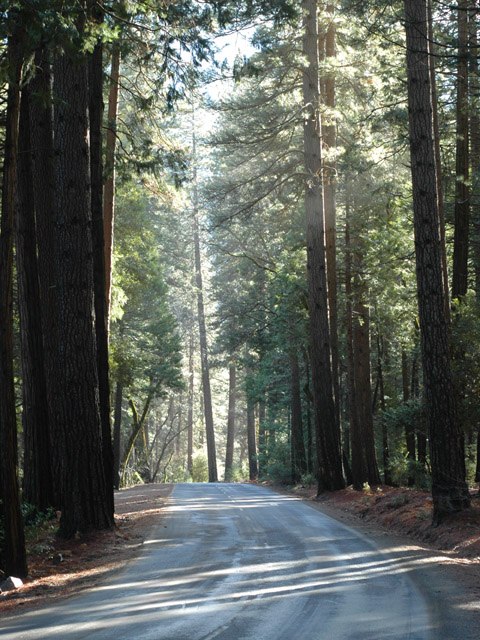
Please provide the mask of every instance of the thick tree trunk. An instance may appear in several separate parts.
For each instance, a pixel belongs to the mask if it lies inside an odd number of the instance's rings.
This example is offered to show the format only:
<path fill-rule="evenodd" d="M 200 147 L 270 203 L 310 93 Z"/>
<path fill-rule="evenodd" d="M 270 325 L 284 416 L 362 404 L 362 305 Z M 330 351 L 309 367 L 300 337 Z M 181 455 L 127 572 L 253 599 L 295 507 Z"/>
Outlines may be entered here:
<path fill-rule="evenodd" d="M 92 234 L 93 252 L 95 327 L 100 412 L 102 439 L 102 454 L 109 508 L 113 519 L 114 507 L 113 486 L 114 484 L 112 434 L 110 418 L 110 391 L 107 304 L 105 293 L 104 225 L 103 210 L 103 173 L 102 150 L 103 90 L 103 46 L 98 42 L 89 58 L 89 109 L 90 131 L 90 159 Z M 102 17 L 96 16 L 98 22 Z"/>
<path fill-rule="evenodd" d="M 14 227 L 17 185 L 18 132 L 20 105 L 20 87 L 22 72 L 23 55 L 21 37 L 16 29 L 14 34 L 10 36 L 7 45 L 7 60 L 10 77 L 7 98 L 2 194 L 2 204 L 0 234 L 0 453 L 1 459 L 0 470 L 2 506 L 4 525 L 2 564 L 5 574 L 25 578 L 28 572 L 26 561 L 23 521 L 20 506 L 17 472 L 17 433 L 13 362 L 13 253 Z"/>
<path fill-rule="evenodd" d="M 35 57 L 36 72 L 29 84 L 30 94 L 30 116 L 32 155 L 33 159 L 32 176 L 36 217 L 39 281 L 44 359 L 50 438 L 53 443 L 58 433 L 58 422 L 57 399 L 60 382 L 57 369 L 58 353 L 58 291 L 56 281 L 55 252 L 55 218 L 53 124 L 52 75 L 48 51 L 44 49 L 38 51 Z M 58 447 L 52 447 L 52 474 L 54 482 L 55 506 L 60 507 L 61 477 L 61 453 Z"/>
<path fill-rule="evenodd" d="M 452 299 L 461 298 L 466 295 L 468 284 L 469 223 L 470 214 L 469 171 L 469 128 L 468 95 L 468 0 L 458 0 L 458 37 L 459 41 L 457 70 L 456 135 L 456 182 L 454 215 L 455 219 L 454 232 L 453 266 L 452 279 Z"/>
<path fill-rule="evenodd" d="M 473 262 L 475 277 L 475 287 L 476 299 L 480 302 L 480 116 L 478 108 L 478 102 L 480 94 L 480 73 L 478 59 L 478 29 L 476 7 L 470 13 L 469 23 L 470 43 L 470 81 L 469 85 L 470 101 L 469 113 L 470 117 L 471 163 L 471 201 Z M 477 429 L 477 451 L 475 481 L 480 483 L 480 425 Z"/>
<path fill-rule="evenodd" d="M 111 67 L 108 106 L 108 124 L 105 147 L 105 182 L 103 196 L 104 249 L 105 253 L 104 265 L 105 269 L 105 292 L 107 323 L 107 329 L 109 325 L 111 298 L 112 266 L 114 225 L 115 199 L 115 156 L 117 133 L 117 122 L 119 91 L 119 76 L 121 55 L 119 43 L 114 43 L 112 51 Z"/>
<path fill-rule="evenodd" d="M 445 314 L 445 300 L 442 276 L 441 242 L 439 232 L 438 203 L 436 185 L 436 167 L 433 136 L 431 89 L 429 73 L 429 56 L 426 0 L 404 0 L 407 43 L 407 71 L 410 145 L 412 176 L 417 283 L 424 383 L 427 418 L 429 428 L 434 522 L 438 523 L 449 513 L 467 508 L 470 504 L 470 498 L 465 479 L 465 467 L 463 437 L 458 421 L 450 359 L 449 327 Z"/>
<path fill-rule="evenodd" d="M 314 403 L 318 468 L 318 491 L 342 489 L 344 485 L 340 447 L 339 427 L 336 414 L 331 360 L 331 347 L 326 268 L 325 225 L 323 204 L 322 175 L 321 124 L 319 110 L 318 37 L 317 4 L 315 0 L 303 0 L 302 5 L 304 16 L 303 50 L 307 63 L 303 73 L 304 127 L 305 193 L 307 261 L 313 399 Z"/>
<path fill-rule="evenodd" d="M 74 60 L 66 53 L 57 55 L 54 66 L 56 185 L 57 230 L 56 281 L 59 299 L 58 348 L 58 377 L 62 381 L 57 399 L 59 427 L 55 442 L 62 455 L 62 477 L 60 534 L 66 537 L 72 536 L 78 531 L 109 528 L 114 524 L 110 496 L 106 486 L 103 458 L 94 316 L 93 248 L 92 244 L 89 177 L 88 116 L 88 85 L 86 60 L 77 56 Z"/>
<path fill-rule="evenodd" d="M 290 400 L 291 414 L 291 442 L 293 481 L 298 482 L 307 470 L 305 446 L 304 441 L 303 426 L 302 409 L 300 385 L 300 373 L 297 350 L 294 348 L 290 350 L 289 358 L 290 360 L 290 382 L 291 396 Z"/>
<path fill-rule="evenodd" d="M 255 412 L 255 401 L 247 392 L 247 440 L 248 452 L 249 474 L 249 479 L 254 482 L 258 476 L 257 454 L 256 439 Z"/>
<path fill-rule="evenodd" d="M 225 481 L 230 482 L 232 478 L 233 457 L 234 451 L 235 425 L 236 399 L 236 364 L 232 361 L 229 366 L 229 381 L 228 404 L 227 433 L 225 468 Z"/>
<path fill-rule="evenodd" d="M 35 213 L 30 132 L 30 91 L 28 86 L 23 88 L 20 112 L 18 168 L 18 209 L 16 225 L 16 250 L 18 289 L 18 304 L 20 320 L 23 404 L 22 418 L 24 441 L 23 499 L 28 503 L 34 505 L 41 511 L 55 506 L 51 460 L 51 452 L 44 356 L 42 337 L 42 307 L 40 299 L 37 254 Z"/>
<path fill-rule="evenodd" d="M 478 57 L 479 50 L 476 8 L 473 8 L 469 19 L 470 47 L 471 51 L 469 56 L 470 64 L 470 81 L 469 85 L 470 101 L 469 113 L 470 117 L 471 163 L 471 190 L 472 236 L 473 260 L 475 276 L 475 285 L 476 299 L 480 302 L 480 115 L 478 107 L 478 102 L 480 98 L 480 71 Z"/>
<path fill-rule="evenodd" d="M 319 46 L 324 55 L 320 54 L 327 68 L 320 73 L 322 90 L 321 95 L 322 101 L 326 111 L 322 124 L 323 195 L 324 205 L 326 261 L 330 332 L 332 372 L 333 387 L 335 396 L 336 417 L 338 428 L 340 424 L 339 346 L 338 339 L 337 269 L 336 210 L 336 148 L 337 144 L 336 135 L 337 127 L 334 114 L 336 104 L 335 71 L 332 67 L 336 60 L 336 39 L 335 10 L 334 3 L 328 3 L 322 15 L 322 19 L 326 24 L 320 33 Z"/>

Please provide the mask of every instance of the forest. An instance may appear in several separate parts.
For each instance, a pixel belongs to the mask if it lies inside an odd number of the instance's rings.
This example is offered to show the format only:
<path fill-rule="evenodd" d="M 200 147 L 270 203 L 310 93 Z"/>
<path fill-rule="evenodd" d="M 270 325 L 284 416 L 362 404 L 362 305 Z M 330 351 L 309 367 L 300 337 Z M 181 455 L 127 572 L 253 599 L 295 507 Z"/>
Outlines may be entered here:
<path fill-rule="evenodd" d="M 114 490 L 139 483 L 240 481 L 315 484 L 319 493 L 384 485 L 414 487 L 432 492 L 432 524 L 470 507 L 471 493 L 480 478 L 480 81 L 478 32 L 480 8 L 478 1 L 406 0 L 245 0 L 241 2 L 195 0 L 0 0 L 0 146 L 2 158 L 0 252 L 0 568 L 5 575 L 26 576 L 25 526 L 59 513 L 58 535 L 65 538 L 114 526 Z"/>

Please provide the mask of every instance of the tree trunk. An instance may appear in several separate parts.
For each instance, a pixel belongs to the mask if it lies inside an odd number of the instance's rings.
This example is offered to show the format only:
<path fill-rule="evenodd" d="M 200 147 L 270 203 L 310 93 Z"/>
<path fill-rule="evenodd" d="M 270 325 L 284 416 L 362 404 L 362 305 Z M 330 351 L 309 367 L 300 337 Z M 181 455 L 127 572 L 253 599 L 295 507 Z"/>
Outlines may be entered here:
<path fill-rule="evenodd" d="M 59 428 L 58 424 L 59 416 L 56 406 L 60 383 L 57 366 L 58 358 L 58 311 L 59 307 L 55 260 L 55 220 L 53 122 L 52 78 L 49 54 L 46 49 L 40 49 L 35 56 L 36 72 L 29 84 L 30 94 L 30 117 L 32 156 L 33 160 L 32 173 L 36 220 L 39 281 L 41 305 L 42 335 L 43 339 L 48 415 L 51 442 L 56 441 Z M 55 504 L 59 508 L 61 501 L 61 453 L 58 447 L 52 447 L 51 453 L 52 473 L 54 482 Z"/>
<path fill-rule="evenodd" d="M 387 425 L 384 416 L 386 409 L 383 370 L 383 357 L 384 349 L 382 348 L 383 340 L 377 331 L 377 374 L 379 390 L 380 407 L 382 414 L 381 418 L 382 432 L 382 449 L 383 459 L 384 481 L 385 485 L 392 485 L 392 480 L 390 468 L 390 456 Z"/>
<path fill-rule="evenodd" d="M 480 74 L 478 58 L 477 8 L 473 7 L 469 17 L 470 47 L 471 51 L 469 56 L 470 64 L 470 81 L 469 85 L 470 101 L 469 113 L 470 117 L 471 163 L 471 198 L 473 262 L 475 277 L 475 286 L 476 300 L 480 302 L 480 117 L 478 109 L 478 102 L 480 94 Z M 477 429 L 477 451 L 475 481 L 480 483 L 480 425 Z"/>
<path fill-rule="evenodd" d="M 348 399 L 350 433 L 351 445 L 351 462 L 352 482 L 354 490 L 362 490 L 366 475 L 366 468 L 357 408 L 355 366 L 353 335 L 353 316 L 352 267 L 352 251 L 350 237 L 350 219 L 351 215 L 349 199 L 350 195 L 348 189 L 346 207 L 345 240 L 345 249 L 346 253 L 345 264 L 346 321 L 347 347 L 347 377 Z"/>
<path fill-rule="evenodd" d="M 452 299 L 461 298 L 466 295 L 468 284 L 469 223 L 470 213 L 470 198 L 468 182 L 469 178 L 469 129 L 468 96 L 468 0 L 458 0 L 458 37 L 459 41 L 457 70 L 456 133 L 456 182 L 454 216 L 455 220 L 454 231 L 453 265 L 452 280 Z"/>
<path fill-rule="evenodd" d="M 121 449 L 121 432 L 122 414 L 123 392 L 123 383 L 117 380 L 115 394 L 113 432 L 113 474 L 114 488 L 118 490 L 120 487 L 120 471 Z"/>
<path fill-rule="evenodd" d="M 318 491 L 341 489 L 344 485 L 340 447 L 339 430 L 336 415 L 331 359 L 331 347 L 326 269 L 325 227 L 323 203 L 322 176 L 321 124 L 319 110 L 318 51 L 318 35 L 317 4 L 315 0 L 303 0 L 304 23 L 303 50 L 307 63 L 303 74 L 304 128 L 305 193 L 307 264 L 313 396 L 317 442 L 318 474 Z"/>
<path fill-rule="evenodd" d="M 22 418 L 24 441 L 24 458 L 23 499 L 41 511 L 55 506 L 51 468 L 51 452 L 42 329 L 41 305 L 39 288 L 34 200 L 30 132 L 30 92 L 28 86 L 23 88 L 20 111 L 18 169 L 18 204 L 16 226 L 16 250 L 18 289 L 18 302 L 20 321 L 23 404 Z"/>
<path fill-rule="evenodd" d="M 60 535 L 71 538 L 76 532 L 109 528 L 114 524 L 110 497 L 106 485 L 103 459 L 94 317 L 93 251 L 91 229 L 88 129 L 88 81 L 86 58 L 57 53 L 54 65 L 56 186 L 57 230 L 57 249 L 56 258 L 59 305 L 58 340 L 59 344 L 58 375 L 61 382 L 57 399 L 59 426 L 56 442 L 62 456 L 62 478 Z M 78 29 L 83 30 L 81 18 Z"/>
<path fill-rule="evenodd" d="M 432 0 L 427 0 L 428 36 L 432 54 L 429 57 L 429 73 L 431 85 L 432 99 L 432 108 L 434 139 L 434 145 L 436 165 L 436 180 L 440 235 L 441 241 L 442 272 L 445 301 L 445 310 L 446 318 L 450 321 L 450 298 L 445 234 L 445 212 L 442 179 L 442 172 L 440 142 L 440 133 L 438 113 L 435 64 L 435 42 L 433 29 Z"/>
<path fill-rule="evenodd" d="M 291 396 L 290 400 L 291 414 L 291 442 L 293 481 L 298 482 L 307 470 L 306 457 L 303 430 L 302 405 L 301 401 L 300 380 L 300 372 L 297 352 L 295 348 L 290 350 L 289 358 L 290 360 L 290 380 Z"/>
<path fill-rule="evenodd" d="M 441 242 L 439 231 L 438 202 L 436 184 L 436 167 L 433 136 L 431 84 L 429 74 L 429 56 L 426 0 L 404 0 L 407 43 L 407 69 L 410 147 L 412 174 L 417 283 L 425 397 L 430 439 L 430 456 L 432 472 L 432 491 L 435 523 L 439 523 L 449 513 L 467 508 L 470 504 L 470 498 L 465 479 L 465 467 L 463 437 L 458 421 L 450 359 L 449 327 L 445 314 L 445 300 L 442 276 Z"/>
<path fill-rule="evenodd" d="M 322 57 L 327 69 L 320 73 L 322 90 L 321 95 L 323 105 L 327 108 L 322 124 L 322 154 L 323 166 L 322 170 L 325 225 L 326 264 L 331 350 L 331 360 L 333 387 L 335 398 L 336 422 L 340 430 L 340 396 L 339 373 L 338 318 L 337 288 L 336 207 L 336 148 L 337 144 L 336 135 L 337 127 L 334 114 L 336 104 L 335 71 L 332 67 L 336 61 L 336 27 L 334 19 L 335 9 L 334 3 L 328 3 L 322 15 L 323 20 L 327 21 L 326 28 L 320 32 L 319 48 L 323 53 Z"/>
<path fill-rule="evenodd" d="M 232 478 L 233 457 L 234 451 L 235 425 L 236 397 L 236 364 L 232 361 L 229 366 L 229 381 L 228 404 L 227 435 L 225 469 L 225 481 L 230 482 Z"/>
<path fill-rule="evenodd" d="M 376 457 L 372 405 L 371 371 L 370 358 L 370 313 L 367 304 L 367 287 L 363 273 L 364 269 L 362 247 L 357 245 L 353 252 L 354 269 L 353 280 L 353 350 L 355 389 L 356 410 L 363 454 L 365 476 L 362 482 L 367 482 L 371 485 L 376 485 L 381 483 Z M 356 485 L 360 484 L 357 478 Z"/>
<path fill-rule="evenodd" d="M 197 294 L 198 316 L 201 360 L 205 423 L 205 427 L 209 476 L 209 482 L 217 482 L 218 480 L 216 457 L 216 451 L 210 379 L 206 325 L 204 303 L 202 269 L 200 247 L 198 215 L 198 190 L 196 170 L 196 139 L 194 130 L 193 135 L 193 160 L 194 166 L 193 189 L 193 234 L 195 257 L 195 270 Z"/>
<path fill-rule="evenodd" d="M 191 477 L 192 476 L 193 470 L 193 418 L 194 396 L 194 365 L 193 361 L 194 349 L 194 340 L 193 327 L 191 327 L 189 346 L 189 361 L 188 368 L 189 372 L 188 393 L 187 431 L 187 469 Z"/>
<path fill-rule="evenodd" d="M 258 404 L 258 418 L 259 422 L 258 437 L 258 451 L 259 455 L 258 464 L 259 476 L 263 472 L 262 466 L 265 458 L 267 445 L 266 438 L 267 435 L 265 426 L 266 422 L 266 409 L 265 392 L 262 390 Z"/>
<path fill-rule="evenodd" d="M 407 461 L 415 461 L 416 457 L 415 436 L 415 425 L 409 422 L 405 423 L 405 439 L 407 451 Z M 402 350 L 402 370 L 403 392 L 403 399 L 404 403 L 408 402 L 410 398 L 408 362 L 407 354 L 405 350 Z M 408 486 L 413 486 L 414 482 L 413 476 L 409 473 L 408 478 Z"/>
<path fill-rule="evenodd" d="M 107 323 L 107 329 L 109 325 L 111 298 L 112 264 L 114 225 L 115 199 L 115 156 L 117 133 L 117 121 L 119 90 L 120 50 L 120 43 L 114 43 L 112 52 L 108 108 L 108 122 L 105 146 L 105 182 L 103 196 L 103 213 L 105 258 L 104 262 L 105 272 L 105 292 Z"/>
<path fill-rule="evenodd" d="M 2 194 L 2 205 L 0 233 L 0 453 L 1 457 L 0 472 L 1 483 L 0 494 L 3 500 L 4 530 L 2 567 L 5 574 L 25 578 L 28 572 L 26 561 L 25 542 L 17 476 L 17 433 L 13 362 L 13 248 L 15 211 L 17 191 L 17 170 L 20 99 L 20 88 L 23 58 L 22 39 L 17 26 L 8 40 L 7 47 L 8 70 L 10 74 L 7 99 Z"/>
<path fill-rule="evenodd" d="M 258 476 L 257 454 L 256 441 L 255 414 L 255 401 L 247 392 L 247 441 L 248 451 L 249 473 L 249 479 L 254 482 Z"/>
<path fill-rule="evenodd" d="M 95 329 L 102 442 L 102 454 L 106 485 L 107 497 L 113 520 L 114 507 L 113 484 L 114 486 L 112 434 L 110 418 L 110 392 L 107 305 L 105 294 L 105 278 L 103 196 L 102 128 L 103 112 L 103 46 L 98 42 L 89 58 L 89 101 L 91 201 L 94 285 Z M 97 22 L 102 21 L 103 15 L 93 8 L 94 17 Z"/>

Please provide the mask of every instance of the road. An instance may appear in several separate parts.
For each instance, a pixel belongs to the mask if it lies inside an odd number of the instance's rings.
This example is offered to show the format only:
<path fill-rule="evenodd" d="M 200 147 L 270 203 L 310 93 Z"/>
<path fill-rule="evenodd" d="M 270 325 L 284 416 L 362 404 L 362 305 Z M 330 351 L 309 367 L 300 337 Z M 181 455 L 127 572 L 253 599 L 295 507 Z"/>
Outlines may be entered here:
<path fill-rule="evenodd" d="M 0 622 L 0 638 L 7 640 L 61 639 L 124 640 L 370 640 L 378 639 L 419 640 L 449 638 L 437 616 L 444 607 L 432 606 L 432 597 L 414 582 L 416 568 L 412 558 L 395 548 L 379 550 L 366 538 L 300 501 L 254 485 L 220 484 L 185 484 L 176 486 L 166 509 L 166 516 L 152 532 L 139 557 L 102 585 L 45 609 L 25 613 Z"/>

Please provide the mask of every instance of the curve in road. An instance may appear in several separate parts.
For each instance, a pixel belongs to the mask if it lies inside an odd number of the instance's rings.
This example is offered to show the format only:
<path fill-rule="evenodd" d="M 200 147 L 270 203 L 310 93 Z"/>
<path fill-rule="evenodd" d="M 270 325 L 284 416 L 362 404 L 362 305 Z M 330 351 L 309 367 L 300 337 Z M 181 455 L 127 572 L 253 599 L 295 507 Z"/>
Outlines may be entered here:
<path fill-rule="evenodd" d="M 387 640 L 424 640 L 437 638 L 427 602 L 409 575 L 410 563 L 400 554 L 380 551 L 364 537 L 293 497 L 280 495 L 262 487 L 236 484 L 185 484 L 176 486 L 166 509 L 167 515 L 153 531 L 143 547 L 141 556 L 103 585 L 49 608 L 13 617 L 0 623 L 0 636 L 6 640 L 35 640 L 47 638 L 107 640 L 139 639 L 146 640 Z"/>

